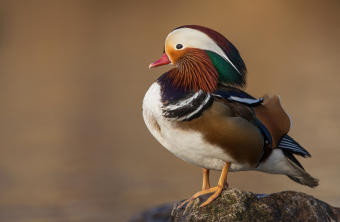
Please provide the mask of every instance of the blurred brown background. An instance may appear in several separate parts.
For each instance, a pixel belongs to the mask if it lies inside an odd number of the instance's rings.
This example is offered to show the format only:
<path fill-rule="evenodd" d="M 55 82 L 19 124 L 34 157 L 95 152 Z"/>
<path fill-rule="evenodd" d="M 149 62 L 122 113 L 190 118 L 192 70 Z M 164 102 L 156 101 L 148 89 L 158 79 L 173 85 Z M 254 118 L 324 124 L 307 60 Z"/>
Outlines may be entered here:
<path fill-rule="evenodd" d="M 315 189 L 307 188 L 295 183 L 285 176 L 249 172 L 231 173 L 228 180 L 229 186 L 254 192 L 269 193 L 290 190 L 305 192 L 340 208 L 340 87 L 340 2 L 336 0 L 308 1 L 281 0 L 183 1 L 108 1 L 100 0 L 64 1 L 60 0 L 42 1 L 0 1 L 0 221 L 125 221 L 135 213 L 154 205 L 189 198 L 201 188 L 202 170 L 177 158 L 160 145 L 148 131 L 143 121 L 141 108 L 144 95 L 154 80 L 171 67 L 167 66 L 149 70 L 148 65 L 158 59 L 162 54 L 165 38 L 172 29 L 185 24 L 199 24 L 216 30 L 224 35 L 237 47 L 246 63 L 249 72 L 247 92 L 255 96 L 260 96 L 267 92 L 277 93 L 281 95 L 283 105 L 292 117 L 293 125 L 290 135 L 303 145 L 312 155 L 312 159 L 299 158 L 309 173 L 320 180 L 320 186 Z M 217 183 L 219 173 L 214 172 L 211 179 L 212 184 Z"/>

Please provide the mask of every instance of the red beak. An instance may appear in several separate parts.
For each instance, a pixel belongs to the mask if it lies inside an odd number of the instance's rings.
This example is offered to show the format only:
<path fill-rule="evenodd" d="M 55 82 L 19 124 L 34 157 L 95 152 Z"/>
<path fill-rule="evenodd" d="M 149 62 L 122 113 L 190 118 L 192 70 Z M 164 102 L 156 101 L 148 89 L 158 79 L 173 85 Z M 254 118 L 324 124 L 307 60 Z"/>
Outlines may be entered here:
<path fill-rule="evenodd" d="M 155 62 L 149 65 L 149 68 L 153 68 L 158 66 L 165 65 L 171 63 L 171 62 L 165 52 L 160 59 L 159 59 Z"/>

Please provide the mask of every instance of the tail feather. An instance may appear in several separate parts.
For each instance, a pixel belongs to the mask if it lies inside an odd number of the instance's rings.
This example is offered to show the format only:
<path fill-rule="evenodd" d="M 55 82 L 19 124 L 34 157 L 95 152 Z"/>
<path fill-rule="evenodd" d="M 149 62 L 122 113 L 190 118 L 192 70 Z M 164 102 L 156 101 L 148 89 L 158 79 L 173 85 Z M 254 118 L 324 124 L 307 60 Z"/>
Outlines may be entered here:
<path fill-rule="evenodd" d="M 287 175 L 289 178 L 298 183 L 302 185 L 308 186 L 312 188 L 313 188 L 319 185 L 318 181 L 320 181 L 318 179 L 314 178 L 304 170 L 304 169 L 300 163 L 294 156 L 292 153 L 286 150 L 282 150 L 284 155 L 294 168 L 296 172 L 296 174 L 294 175 Z"/>
<path fill-rule="evenodd" d="M 287 177 L 288 177 L 295 182 L 301 184 L 302 185 L 306 185 L 302 182 L 301 181 L 301 180 L 295 177 L 287 175 Z"/>
<path fill-rule="evenodd" d="M 260 163 L 256 170 L 268 173 L 278 174 L 282 174 L 286 175 L 291 179 L 299 184 L 307 186 L 313 188 L 319 185 L 319 180 L 313 177 L 307 173 L 299 161 L 295 158 L 294 154 L 301 156 L 305 158 L 311 156 L 307 150 L 306 150 L 298 143 L 288 135 L 284 135 L 280 140 L 277 146 L 273 149 L 268 158 Z"/>
<path fill-rule="evenodd" d="M 288 151 L 288 152 L 293 153 L 297 155 L 299 155 L 305 158 L 307 157 L 311 157 L 311 156 L 307 150 L 306 150 L 298 143 L 292 138 L 286 134 L 281 139 L 277 147 L 277 148 Z"/>
<path fill-rule="evenodd" d="M 302 166 L 300 162 L 296 159 L 292 152 L 290 152 L 286 150 L 282 150 L 283 153 L 286 158 L 291 162 L 292 162 L 299 167 L 305 171 L 304 167 Z"/>

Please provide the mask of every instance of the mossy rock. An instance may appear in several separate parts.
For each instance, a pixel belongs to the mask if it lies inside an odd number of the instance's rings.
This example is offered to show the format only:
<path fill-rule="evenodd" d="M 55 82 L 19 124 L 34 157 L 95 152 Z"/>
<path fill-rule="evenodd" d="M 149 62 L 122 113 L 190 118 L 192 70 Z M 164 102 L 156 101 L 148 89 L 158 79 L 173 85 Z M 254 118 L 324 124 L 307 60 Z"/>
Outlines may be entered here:
<path fill-rule="evenodd" d="M 291 191 L 287 191 L 268 195 L 257 195 L 250 192 L 229 188 L 228 188 L 222 192 L 221 195 L 210 204 L 204 207 L 199 207 L 200 204 L 207 196 L 197 199 L 188 207 L 184 215 L 184 208 L 178 209 L 177 208 L 183 201 L 176 203 L 173 208 L 169 222 L 187 222 L 191 221 L 204 222 L 212 222 L 217 221 L 221 222 L 226 221 L 262 221 L 340 221 L 340 209 L 329 205 L 328 204 L 303 193 Z"/>

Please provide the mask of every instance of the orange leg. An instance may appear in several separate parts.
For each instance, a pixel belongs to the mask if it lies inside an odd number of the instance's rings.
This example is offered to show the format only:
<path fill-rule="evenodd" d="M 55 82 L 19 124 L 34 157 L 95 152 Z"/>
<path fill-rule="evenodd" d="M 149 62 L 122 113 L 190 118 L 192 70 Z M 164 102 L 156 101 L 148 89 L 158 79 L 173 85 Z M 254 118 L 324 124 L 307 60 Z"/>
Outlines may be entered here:
<path fill-rule="evenodd" d="M 215 187 L 200 191 L 201 192 L 196 193 L 193 197 L 186 201 L 181 204 L 178 208 L 181 208 L 185 203 L 189 202 L 187 205 L 187 207 L 198 197 L 205 194 L 214 192 L 214 194 L 208 198 L 205 202 L 200 205 L 200 207 L 206 206 L 219 196 L 225 185 L 227 180 L 227 174 L 229 169 L 230 163 L 228 162 L 226 162 L 222 170 L 222 172 L 217 186 Z"/>
<path fill-rule="evenodd" d="M 210 170 L 203 168 L 202 167 L 203 173 L 203 180 L 202 191 L 205 190 L 209 189 L 210 187 L 209 178 L 209 174 Z M 185 205 L 185 204 L 189 202 L 190 202 L 191 204 L 192 200 L 191 198 L 187 200 L 182 203 L 178 208 L 178 209 Z"/>
<path fill-rule="evenodd" d="M 203 181 L 202 190 L 206 190 L 210 188 L 209 178 L 209 174 L 210 170 L 203 168 L 202 167 L 203 173 Z"/>

